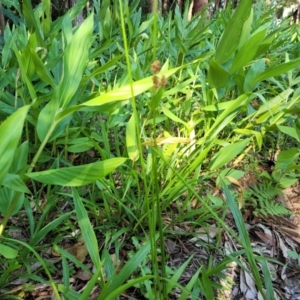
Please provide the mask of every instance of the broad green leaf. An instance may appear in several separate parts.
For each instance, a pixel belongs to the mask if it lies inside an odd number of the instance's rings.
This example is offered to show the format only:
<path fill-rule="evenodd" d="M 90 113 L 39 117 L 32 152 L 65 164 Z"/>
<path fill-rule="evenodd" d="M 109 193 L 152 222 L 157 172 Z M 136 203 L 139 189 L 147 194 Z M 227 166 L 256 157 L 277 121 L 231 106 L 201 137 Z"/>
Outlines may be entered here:
<path fill-rule="evenodd" d="M 267 79 L 272 77 L 281 75 L 299 66 L 300 62 L 300 58 L 280 65 L 276 65 L 275 67 L 267 69 L 265 72 L 261 73 L 256 76 L 251 80 L 250 85 L 252 85 L 258 82 L 260 82 Z"/>
<path fill-rule="evenodd" d="M 299 142 L 300 142 L 299 136 L 297 132 L 296 128 L 290 127 L 289 126 L 277 125 L 278 129 L 282 132 L 294 138 Z"/>
<path fill-rule="evenodd" d="M 26 26 L 27 25 L 29 29 L 31 34 L 35 33 L 36 34 L 39 45 L 40 46 L 45 46 L 45 43 L 41 33 L 41 28 L 40 23 L 36 20 L 33 8 L 30 0 L 24 0 L 23 3 L 23 7 L 22 12 L 26 22 Z"/>
<path fill-rule="evenodd" d="M 208 79 L 209 85 L 213 88 L 220 88 L 225 87 L 229 80 L 229 75 L 227 71 L 214 60 L 212 59 L 210 62 L 210 64 L 208 74 Z"/>
<path fill-rule="evenodd" d="M 241 35 L 238 49 L 240 49 L 248 40 L 250 38 L 251 34 L 253 19 L 254 14 L 253 13 L 253 8 L 251 8 L 251 10 L 250 14 L 248 18 L 244 23 L 243 25 L 243 29 Z"/>
<path fill-rule="evenodd" d="M 133 89 L 133 95 L 131 93 L 131 85 L 129 84 L 113 90 L 94 98 L 94 99 L 90 100 L 86 102 L 82 103 L 82 105 L 87 106 L 97 106 L 105 104 L 116 101 L 121 101 L 126 100 L 132 97 L 133 96 L 136 96 L 148 90 L 153 87 L 153 79 L 152 81 L 153 76 L 151 76 L 132 83 Z M 180 66 L 179 68 L 175 68 L 161 74 L 163 75 L 167 78 L 173 74 L 181 68 Z"/>
<path fill-rule="evenodd" d="M 52 133 L 54 130 L 56 125 L 55 121 L 55 117 L 58 111 L 58 107 L 59 105 L 58 101 L 54 96 L 45 106 L 41 111 L 38 117 L 37 125 L 36 128 L 38 137 L 41 142 L 43 142 L 46 138 L 48 142 L 49 141 Z"/>
<path fill-rule="evenodd" d="M 13 174 L 26 169 L 28 161 L 29 145 L 28 141 L 25 141 L 18 147 L 15 153 L 15 156 L 9 170 L 9 173 L 13 173 Z"/>
<path fill-rule="evenodd" d="M 212 161 L 211 163 L 210 170 L 213 170 L 218 169 L 225 165 L 225 164 L 229 162 L 236 156 L 241 153 L 244 148 L 249 144 L 250 140 L 251 139 L 245 139 L 245 140 L 235 143 L 225 146 L 217 153 L 215 157 Z"/>
<path fill-rule="evenodd" d="M 39 76 L 40 79 L 49 84 L 54 88 L 55 87 L 55 83 L 53 78 L 51 74 L 42 61 L 35 51 L 33 49 L 29 49 L 31 50 L 31 57 L 34 63 L 36 71 Z"/>
<path fill-rule="evenodd" d="M 242 68 L 245 66 L 254 58 L 258 48 L 261 42 L 264 38 L 267 30 L 266 29 L 260 31 L 254 35 L 250 37 L 250 39 L 240 48 L 238 52 L 234 57 L 231 67 L 230 71 L 233 73 L 237 72 Z"/>
<path fill-rule="evenodd" d="M 11 216 L 19 212 L 24 202 L 24 193 L 18 192 L 17 192 L 7 187 L 4 187 L 0 188 L 0 213 Z"/>
<path fill-rule="evenodd" d="M 79 166 L 48 170 L 39 172 L 30 173 L 24 174 L 28 177 L 35 180 L 43 183 L 48 184 L 63 186 L 71 186 L 73 187 L 86 185 L 104 177 L 110 173 L 122 164 L 128 159 L 125 158 L 113 158 L 94 163 Z"/>
<path fill-rule="evenodd" d="M 220 65 L 228 61 L 232 57 L 240 42 L 240 38 L 242 34 L 243 30 L 243 26 L 249 17 L 251 12 L 252 2 L 251 0 L 242 0 L 239 4 L 232 16 L 230 21 L 227 25 L 220 39 L 216 49 L 215 58 L 216 62 L 220 64 Z"/>
<path fill-rule="evenodd" d="M 13 259 L 17 257 L 18 253 L 19 252 L 15 249 L 0 242 L 0 255 L 4 256 L 7 259 Z"/>
<path fill-rule="evenodd" d="M 259 74 L 265 71 L 265 60 L 266 59 L 262 58 L 252 64 L 248 70 L 245 78 L 243 88 L 245 93 L 246 92 L 254 90 L 259 83 L 256 84 L 251 86 L 250 83 L 254 77 L 255 77 Z"/>
<path fill-rule="evenodd" d="M 137 144 L 136 127 L 136 122 L 134 113 L 129 120 L 126 127 L 126 146 L 128 155 L 130 159 L 134 162 L 138 160 L 139 156 L 139 152 Z"/>
<path fill-rule="evenodd" d="M 27 67 L 24 61 L 24 60 L 28 59 L 28 56 L 26 57 L 20 53 L 16 46 L 14 42 L 13 41 L 13 46 L 14 52 L 16 56 L 18 61 L 18 65 L 21 71 L 21 77 L 23 81 L 26 85 L 30 94 L 33 103 L 36 100 L 37 96 L 33 85 L 30 79 L 27 71 Z"/>
<path fill-rule="evenodd" d="M 30 191 L 27 187 L 24 182 L 20 177 L 20 176 L 15 174 L 11 174 L 7 173 L 3 180 L 2 185 L 12 190 L 26 193 L 30 193 Z"/>
<path fill-rule="evenodd" d="M 18 110 L 12 115 L 5 120 L 0 126 L 0 146 L 1 144 L 0 151 L 0 186 L 13 161 L 16 150 L 21 136 L 24 124 L 25 119 L 29 108 L 29 106 L 24 106 Z"/>
<path fill-rule="evenodd" d="M 86 19 L 81 25 L 74 35 L 71 41 L 68 45 L 64 53 L 63 70 L 63 77 L 59 87 L 59 99 L 60 107 L 67 107 L 71 99 L 76 92 L 79 86 L 81 80 L 87 63 L 89 50 L 92 40 L 92 35 L 94 23 L 93 20 L 93 14 L 90 14 Z"/>
<path fill-rule="evenodd" d="M 277 170 L 287 170 L 289 166 L 289 165 L 293 164 L 295 160 L 299 157 L 300 151 L 299 153 L 299 149 L 295 148 L 290 148 L 292 149 L 281 151 L 278 156 L 276 161 L 275 168 Z"/>

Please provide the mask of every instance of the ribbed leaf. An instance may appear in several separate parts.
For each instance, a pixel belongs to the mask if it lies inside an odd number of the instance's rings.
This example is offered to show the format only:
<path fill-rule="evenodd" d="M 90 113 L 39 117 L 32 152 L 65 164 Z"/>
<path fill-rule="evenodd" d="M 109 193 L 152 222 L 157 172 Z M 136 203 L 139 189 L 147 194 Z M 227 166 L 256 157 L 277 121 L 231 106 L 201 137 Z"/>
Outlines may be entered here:
<path fill-rule="evenodd" d="M 295 60 L 294 60 L 277 66 L 269 69 L 264 72 L 259 74 L 252 79 L 250 83 L 252 85 L 256 83 L 256 82 L 260 82 L 267 79 L 272 77 L 281 75 L 299 66 L 300 62 L 300 58 Z"/>
<path fill-rule="evenodd" d="M 267 30 L 265 29 L 260 31 L 254 35 L 245 43 L 234 57 L 233 62 L 231 68 L 231 73 L 234 73 L 238 71 L 247 64 L 254 58 L 259 46 L 264 38 Z"/>
<path fill-rule="evenodd" d="M 243 141 L 231 144 L 224 147 L 218 152 L 215 159 L 213 159 L 210 168 L 210 170 L 214 170 L 219 168 L 225 165 L 225 164 L 229 162 L 245 148 L 248 144 L 250 140 L 251 139 L 245 139 Z"/>
<path fill-rule="evenodd" d="M 26 107 L 21 108 L 2 123 L 0 127 L 0 146 L 1 144 L 0 151 L 0 186 L 13 161 L 14 155 L 20 139 L 22 132 L 25 118 L 28 112 L 29 106 L 24 106 Z"/>
<path fill-rule="evenodd" d="M 215 55 L 215 60 L 220 64 L 227 62 L 233 55 L 239 44 L 240 40 L 243 30 L 243 25 L 249 17 L 251 12 L 252 2 L 251 0 L 242 0 L 239 4 L 232 17 L 225 29 L 218 44 Z"/>
<path fill-rule="evenodd" d="M 208 81 L 210 86 L 214 88 L 220 88 L 225 87 L 229 80 L 229 75 L 227 71 L 219 64 L 214 60 L 211 60 L 210 63 L 208 74 Z"/>
<path fill-rule="evenodd" d="M 130 159 L 134 162 L 139 158 L 139 153 L 137 145 L 136 128 L 136 123 L 134 115 L 134 113 L 129 120 L 126 127 L 126 142 L 127 152 Z"/>
<path fill-rule="evenodd" d="M 37 181 L 47 184 L 57 185 L 64 186 L 71 186 L 73 187 L 86 185 L 104 177 L 125 162 L 127 158 L 113 158 L 107 160 L 85 165 L 44 171 L 32 173 L 27 173 L 26 176 Z"/>
<path fill-rule="evenodd" d="M 92 40 L 92 35 L 94 23 L 93 20 L 93 14 L 90 14 L 75 33 L 71 41 L 68 45 L 65 51 L 64 55 L 63 74 L 63 78 L 60 84 L 59 95 L 59 99 L 60 107 L 66 107 L 77 90 L 79 86 L 84 71 L 87 63 L 89 50 Z"/>

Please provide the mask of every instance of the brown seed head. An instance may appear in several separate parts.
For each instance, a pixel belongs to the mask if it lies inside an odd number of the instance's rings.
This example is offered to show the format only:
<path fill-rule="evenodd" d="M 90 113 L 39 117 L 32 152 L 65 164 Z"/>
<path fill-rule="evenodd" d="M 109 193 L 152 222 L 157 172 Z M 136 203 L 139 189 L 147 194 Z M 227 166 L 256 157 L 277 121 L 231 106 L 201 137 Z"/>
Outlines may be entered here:
<path fill-rule="evenodd" d="M 150 68 L 152 72 L 156 74 L 157 73 L 161 70 L 161 64 L 159 60 L 156 60 L 153 64 L 152 62 L 151 68 Z"/>
<path fill-rule="evenodd" d="M 161 87 L 165 87 L 167 83 L 167 78 L 163 75 L 161 79 L 160 84 Z"/>
<path fill-rule="evenodd" d="M 153 83 L 155 91 L 156 90 L 160 87 L 160 82 L 158 77 L 154 75 L 152 78 Z"/>

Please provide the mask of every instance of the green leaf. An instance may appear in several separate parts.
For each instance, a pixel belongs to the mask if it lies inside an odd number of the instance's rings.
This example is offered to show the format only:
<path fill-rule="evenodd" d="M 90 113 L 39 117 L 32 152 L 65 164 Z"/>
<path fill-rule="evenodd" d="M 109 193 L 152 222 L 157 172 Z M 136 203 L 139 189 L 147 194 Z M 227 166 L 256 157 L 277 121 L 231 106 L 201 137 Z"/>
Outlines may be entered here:
<path fill-rule="evenodd" d="M 139 153 L 137 144 L 136 129 L 136 123 L 134 115 L 134 113 L 129 120 L 126 127 L 126 144 L 127 152 L 129 157 L 133 162 L 137 161 L 139 157 Z"/>
<path fill-rule="evenodd" d="M 73 187 L 86 185 L 104 177 L 110 173 L 122 164 L 128 159 L 125 158 L 113 158 L 94 163 L 79 166 L 63 168 L 24 174 L 28 177 L 42 183 L 63 186 L 71 186 Z"/>
<path fill-rule="evenodd" d="M 175 122 L 176 122 L 183 124 L 189 131 L 191 126 L 189 126 L 189 124 L 185 122 L 178 117 L 174 114 L 167 108 L 163 105 L 162 104 L 162 108 L 161 106 L 163 112 L 167 117 Z"/>
<path fill-rule="evenodd" d="M 150 242 L 147 242 L 143 247 L 136 252 L 133 256 L 125 265 L 117 275 L 112 279 L 114 280 L 109 280 L 107 284 L 100 295 L 99 300 L 111 300 L 115 299 L 116 296 L 123 291 L 124 291 L 126 285 L 122 285 L 131 275 L 139 266 L 146 258 L 150 251 L 151 247 L 151 246 Z M 129 282 L 128 283 L 130 287 L 133 284 Z M 118 289 L 118 293 L 114 292 Z"/>
<path fill-rule="evenodd" d="M 251 0 L 242 0 L 239 4 L 232 16 L 231 20 L 227 25 L 220 39 L 216 49 L 215 58 L 216 62 L 220 64 L 220 65 L 228 61 L 232 57 L 238 46 L 240 42 L 240 38 L 244 29 L 243 26 L 249 17 L 251 12 L 252 2 Z"/>
<path fill-rule="evenodd" d="M 39 140 L 42 142 L 46 139 L 47 141 L 51 141 L 50 140 L 51 135 L 55 128 L 55 117 L 58 111 L 58 102 L 57 100 L 54 96 L 45 106 L 41 111 L 38 117 L 36 129 Z"/>
<path fill-rule="evenodd" d="M 41 229 L 40 229 L 34 233 L 29 242 L 29 245 L 33 247 L 38 244 L 41 240 L 45 238 L 49 232 L 53 230 L 58 228 L 61 223 L 66 219 L 69 218 L 72 213 L 73 212 L 68 212 L 70 213 L 65 213 L 60 216 L 47 224 L 46 226 Z"/>
<path fill-rule="evenodd" d="M 95 233 L 86 210 L 80 197 L 76 189 L 72 188 L 72 192 L 74 201 L 75 209 L 76 214 L 80 229 L 81 229 L 81 234 L 87 248 L 89 254 L 92 260 L 93 264 L 96 269 L 97 270 L 102 269 L 102 264 L 100 260 L 98 243 L 97 240 Z"/>
<path fill-rule="evenodd" d="M 3 186 L 4 186 L 15 191 L 23 192 L 26 193 L 30 193 L 30 191 L 27 187 L 23 181 L 20 177 L 21 176 L 14 174 L 10 174 L 8 172 L 2 182 Z"/>
<path fill-rule="evenodd" d="M 212 59 L 210 62 L 210 64 L 208 74 L 208 81 L 210 86 L 216 88 L 220 88 L 225 87 L 229 80 L 229 75 L 227 71 L 214 60 Z"/>
<path fill-rule="evenodd" d="M 275 170 L 287 170 L 290 164 L 291 165 L 299 156 L 299 149 L 295 148 L 290 148 L 292 149 L 281 151 L 279 154 L 277 158 L 275 166 Z"/>
<path fill-rule="evenodd" d="M 94 99 L 90 100 L 86 102 L 82 103 L 82 105 L 87 106 L 97 106 L 105 104 L 116 101 L 120 101 L 129 99 L 133 96 L 136 96 L 148 90 L 153 87 L 153 79 L 152 81 L 153 76 L 151 76 L 132 83 L 133 89 L 133 94 L 132 96 L 131 89 L 131 85 L 129 84 L 113 90 L 94 98 Z M 169 77 L 183 67 L 179 67 L 163 72 L 160 73 L 159 76 L 163 75 L 167 78 Z"/>
<path fill-rule="evenodd" d="M 250 83 L 254 77 L 255 77 L 259 74 L 265 71 L 265 60 L 266 59 L 262 58 L 252 64 L 248 70 L 244 81 L 244 85 L 243 88 L 245 92 L 251 91 L 254 90 L 259 83 L 256 84 L 251 86 Z"/>
<path fill-rule="evenodd" d="M 255 83 L 260 82 L 269 78 L 276 76 L 281 75 L 299 66 L 300 62 L 300 58 L 280 65 L 276 65 L 275 67 L 269 69 L 264 72 L 259 74 L 252 79 L 250 83 L 250 85 L 254 85 Z"/>
<path fill-rule="evenodd" d="M 17 111 L 12 115 L 5 120 L 0 126 L 0 146 L 1 144 L 0 151 L 0 186 L 13 161 L 16 149 L 18 145 L 22 132 L 24 124 L 25 119 L 29 108 L 29 106 L 24 106 Z"/>
<path fill-rule="evenodd" d="M 31 53 L 31 57 L 34 63 L 36 71 L 39 76 L 40 79 L 49 84 L 54 88 L 55 87 L 55 83 L 53 78 L 51 74 L 35 51 L 32 49 L 30 49 Z"/>
<path fill-rule="evenodd" d="M 27 166 L 28 159 L 29 145 L 28 141 L 25 141 L 18 147 L 15 153 L 15 156 L 9 170 L 9 173 L 16 173 L 20 171 L 24 171 Z"/>
<path fill-rule="evenodd" d="M 249 144 L 250 140 L 251 139 L 245 139 L 245 140 L 235 143 L 225 146 L 217 153 L 214 159 L 213 159 L 211 163 L 210 170 L 214 170 L 219 168 L 225 165 L 225 164 L 229 162 L 236 156 Z"/>
<path fill-rule="evenodd" d="M 254 35 L 245 43 L 234 57 L 231 67 L 230 71 L 233 73 L 237 72 L 242 68 L 245 66 L 254 58 L 258 48 L 262 40 L 264 39 L 267 29 L 265 29 L 260 31 Z"/>
<path fill-rule="evenodd" d="M 299 136 L 297 132 L 296 128 L 291 127 L 287 126 L 277 125 L 278 129 L 282 132 L 294 138 L 299 142 L 300 142 Z"/>
<path fill-rule="evenodd" d="M 94 25 L 93 18 L 93 14 L 90 14 L 86 19 L 81 25 L 74 35 L 71 41 L 65 50 L 64 56 L 63 69 L 63 77 L 59 87 L 59 99 L 60 107 L 66 107 L 77 90 L 79 86 L 81 80 L 88 60 L 88 55 L 90 47 L 92 40 L 92 34 Z"/>
<path fill-rule="evenodd" d="M 11 216 L 19 212 L 24 202 L 24 193 L 17 192 L 7 187 L 3 187 L 1 188 L 0 189 L 0 213 Z"/>
<path fill-rule="evenodd" d="M 251 244 L 248 231 L 244 222 L 243 217 L 239 209 L 236 201 L 232 194 L 224 183 L 222 183 L 222 188 L 224 192 L 226 201 L 227 202 L 234 219 L 237 228 L 239 233 L 239 237 L 243 247 L 245 249 L 245 253 L 252 272 L 254 279 L 259 291 L 263 294 L 262 286 L 263 286 L 261 277 L 260 276 Z"/>
<path fill-rule="evenodd" d="M 0 255 L 4 256 L 7 259 L 13 259 L 17 257 L 18 253 L 19 252 L 15 249 L 0 242 Z"/>

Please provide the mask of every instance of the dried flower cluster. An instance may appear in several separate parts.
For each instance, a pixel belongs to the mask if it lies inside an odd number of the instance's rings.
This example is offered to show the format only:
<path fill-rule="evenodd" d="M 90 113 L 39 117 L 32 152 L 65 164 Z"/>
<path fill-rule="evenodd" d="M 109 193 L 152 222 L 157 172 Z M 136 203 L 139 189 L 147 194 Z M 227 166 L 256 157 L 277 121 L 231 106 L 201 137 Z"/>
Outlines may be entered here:
<path fill-rule="evenodd" d="M 154 75 L 152 78 L 154 87 L 154 90 L 157 90 L 158 88 L 166 86 L 167 82 L 167 78 L 163 75 L 160 80 L 160 78 L 158 76 Z M 159 60 L 156 60 L 151 66 L 151 71 L 155 74 L 159 73 L 161 69 L 161 64 Z"/>

